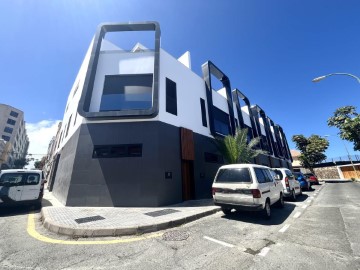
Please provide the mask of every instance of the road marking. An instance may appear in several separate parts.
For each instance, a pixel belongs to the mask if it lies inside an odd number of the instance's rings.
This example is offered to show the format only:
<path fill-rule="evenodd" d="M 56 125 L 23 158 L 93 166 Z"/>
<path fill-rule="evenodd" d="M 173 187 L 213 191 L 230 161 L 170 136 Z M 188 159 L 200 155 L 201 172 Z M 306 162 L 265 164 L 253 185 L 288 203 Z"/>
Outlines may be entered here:
<path fill-rule="evenodd" d="M 227 247 L 231 247 L 231 248 L 235 246 L 233 245 L 222 241 L 216 240 L 216 239 L 205 236 L 202 238 L 209 240 Z"/>
<path fill-rule="evenodd" d="M 303 205 L 302 208 L 305 209 L 307 208 L 307 205 Z"/>
<path fill-rule="evenodd" d="M 296 212 L 294 216 L 294 218 L 298 218 L 301 214 L 301 212 Z"/>
<path fill-rule="evenodd" d="M 265 257 L 270 250 L 270 248 L 268 247 L 264 247 L 258 255 L 261 256 Z"/>
<path fill-rule="evenodd" d="M 283 233 L 291 226 L 288 224 L 287 223 L 284 227 L 279 230 L 279 232 Z"/>
<path fill-rule="evenodd" d="M 307 200 L 306 202 L 310 204 L 312 201 L 311 199 Z"/>
<path fill-rule="evenodd" d="M 71 245 L 97 245 L 112 244 L 127 243 L 154 238 L 162 236 L 163 233 L 157 234 L 153 234 L 148 236 L 144 236 L 125 239 L 103 240 L 97 240 L 99 241 L 93 240 L 85 241 L 63 240 L 55 239 L 44 236 L 37 232 L 35 228 L 35 215 L 33 214 L 29 214 L 28 221 L 27 231 L 29 235 L 36 239 L 40 241 L 54 244 Z"/>

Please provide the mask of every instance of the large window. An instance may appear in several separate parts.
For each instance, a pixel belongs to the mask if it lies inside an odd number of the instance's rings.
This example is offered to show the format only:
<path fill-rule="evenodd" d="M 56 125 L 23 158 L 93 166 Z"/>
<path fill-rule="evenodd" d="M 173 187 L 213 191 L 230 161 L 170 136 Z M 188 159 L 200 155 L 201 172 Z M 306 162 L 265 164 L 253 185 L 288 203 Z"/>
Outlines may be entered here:
<path fill-rule="evenodd" d="M 177 115 L 177 92 L 176 83 L 171 80 L 167 78 L 166 79 L 166 112 L 176 115 Z"/>
<path fill-rule="evenodd" d="M 4 130 L 4 132 L 12 134 L 13 130 L 13 128 L 7 127 L 5 127 Z"/>
<path fill-rule="evenodd" d="M 5 135 L 2 135 L 2 139 L 6 140 L 4 141 L 9 141 L 10 139 L 10 137 Z"/>
<path fill-rule="evenodd" d="M 131 157 L 141 157 L 142 155 L 142 144 L 124 144 L 120 145 L 100 145 L 94 146 L 93 154 L 92 158 L 110 158 Z"/>
<path fill-rule="evenodd" d="M 152 106 L 152 96 L 153 74 L 128 74 L 124 75 L 105 75 L 104 87 L 100 107 L 100 111 L 110 111 L 133 110 L 141 110 L 150 109 Z"/>
<path fill-rule="evenodd" d="M 16 121 L 12 119 L 7 119 L 7 124 L 14 125 L 15 125 Z"/>
<path fill-rule="evenodd" d="M 11 111 L 10 114 L 10 116 L 12 116 L 16 118 L 18 117 L 18 113 L 14 111 Z"/>
<path fill-rule="evenodd" d="M 231 133 L 230 132 L 229 118 L 228 114 L 213 106 L 214 127 L 214 129 L 216 130 L 214 131 L 223 135 L 227 135 Z"/>

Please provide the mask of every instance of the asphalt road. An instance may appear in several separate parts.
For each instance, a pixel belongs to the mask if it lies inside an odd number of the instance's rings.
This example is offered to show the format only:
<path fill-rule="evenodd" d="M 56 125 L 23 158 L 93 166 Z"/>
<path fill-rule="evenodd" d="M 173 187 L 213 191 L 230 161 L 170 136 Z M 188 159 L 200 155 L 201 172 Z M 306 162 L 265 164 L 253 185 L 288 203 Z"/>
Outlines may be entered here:
<path fill-rule="evenodd" d="M 158 237 L 127 242 L 137 237 L 122 237 L 123 242 L 114 244 L 103 242 L 99 244 L 89 241 L 106 241 L 114 238 L 85 239 L 89 244 L 67 244 L 69 240 L 77 240 L 69 237 L 57 235 L 49 232 L 41 226 L 39 213 L 35 214 L 36 231 L 42 235 L 64 241 L 60 243 L 47 243 L 31 237 L 27 232 L 29 215 L 32 209 L 15 208 L 8 210 L 0 209 L 0 269 L 199 269 L 360 269 L 360 211 L 360 183 L 328 183 L 320 186 L 315 186 L 315 191 L 305 192 L 296 203 L 287 201 L 284 209 L 273 209 L 271 220 L 265 220 L 257 213 L 237 212 L 225 217 L 221 212 L 182 226 L 165 231 Z"/>

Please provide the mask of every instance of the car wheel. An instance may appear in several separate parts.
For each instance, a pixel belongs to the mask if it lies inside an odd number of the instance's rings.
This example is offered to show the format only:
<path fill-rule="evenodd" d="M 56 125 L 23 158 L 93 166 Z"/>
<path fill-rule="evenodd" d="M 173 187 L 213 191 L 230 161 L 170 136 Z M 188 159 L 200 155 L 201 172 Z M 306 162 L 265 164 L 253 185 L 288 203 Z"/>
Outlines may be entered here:
<path fill-rule="evenodd" d="M 277 203 L 277 206 L 280 208 L 284 208 L 285 204 L 283 195 L 281 192 L 279 200 Z"/>
<path fill-rule="evenodd" d="M 227 208 L 223 207 L 221 209 L 224 214 L 227 215 L 231 213 L 232 209 L 231 208 Z"/>
<path fill-rule="evenodd" d="M 296 195 L 295 190 L 292 190 L 291 199 L 292 201 L 296 201 Z"/>
<path fill-rule="evenodd" d="M 263 212 L 265 220 L 266 219 L 270 219 L 271 217 L 271 209 L 269 200 L 267 200 L 265 204 Z"/>

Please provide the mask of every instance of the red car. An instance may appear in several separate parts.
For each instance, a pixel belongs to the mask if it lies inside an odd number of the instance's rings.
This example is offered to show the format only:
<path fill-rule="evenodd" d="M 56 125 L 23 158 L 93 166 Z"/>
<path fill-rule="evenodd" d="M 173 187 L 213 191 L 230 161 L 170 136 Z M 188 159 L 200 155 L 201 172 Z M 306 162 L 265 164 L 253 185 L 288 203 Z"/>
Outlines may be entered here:
<path fill-rule="evenodd" d="M 317 177 L 315 177 L 317 176 L 311 173 L 307 173 L 305 174 L 304 174 L 307 178 L 310 183 L 310 184 L 314 185 L 313 184 L 319 185 L 319 182 Z"/>

